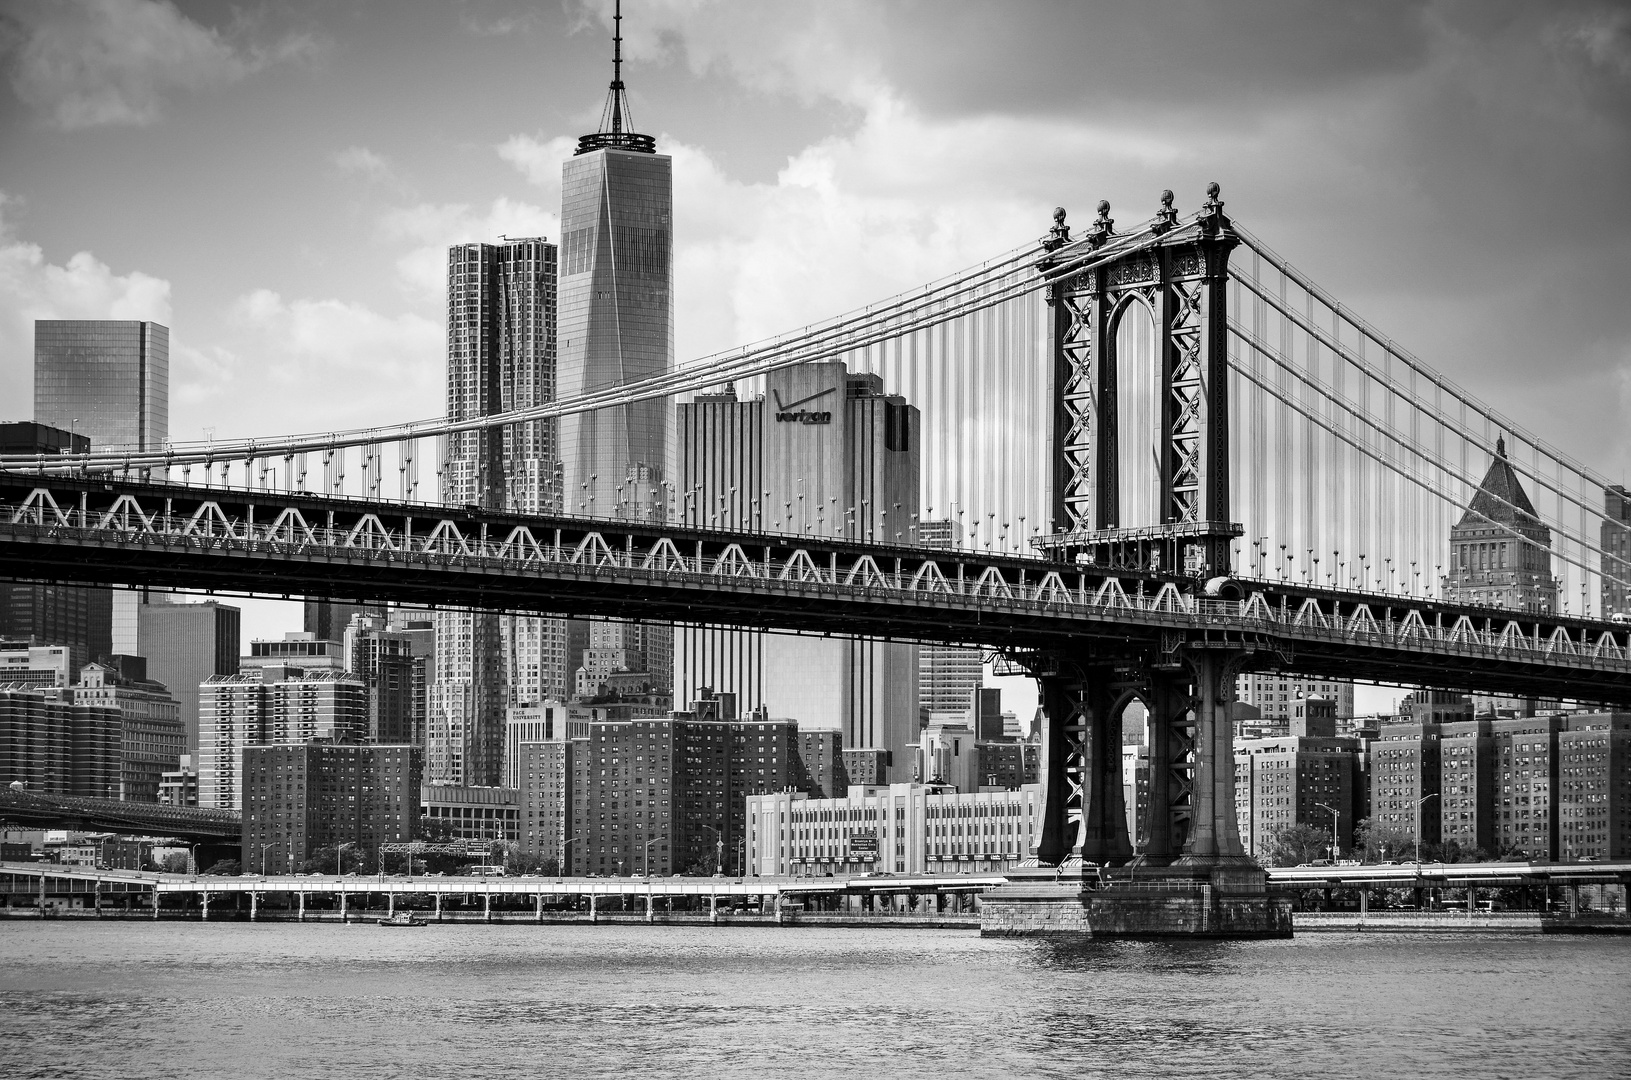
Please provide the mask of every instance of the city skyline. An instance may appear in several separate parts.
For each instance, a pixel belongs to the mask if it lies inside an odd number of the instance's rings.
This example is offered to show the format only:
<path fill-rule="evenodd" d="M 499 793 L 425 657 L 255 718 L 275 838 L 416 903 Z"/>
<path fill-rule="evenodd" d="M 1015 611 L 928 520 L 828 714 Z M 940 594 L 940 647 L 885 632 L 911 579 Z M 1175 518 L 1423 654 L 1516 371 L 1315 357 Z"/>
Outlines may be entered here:
<path fill-rule="evenodd" d="M 1038 236 L 1056 202 L 1084 224 L 1099 196 L 1136 221 L 1167 185 L 1189 198 L 1209 179 L 1221 180 L 1234 214 L 1418 354 L 1613 479 L 1624 479 L 1628 436 L 1608 420 L 1631 403 L 1631 317 L 1609 299 L 1616 220 L 1574 210 L 1613 202 L 1605 183 L 1629 162 L 1626 19 L 1609 5 L 1575 3 L 1510 17 L 1435 7 L 1314 16 L 1250 4 L 1225 20 L 1203 8 L 1153 16 L 1163 33 L 1137 39 L 1215 108 L 1193 110 L 1185 95 L 1122 78 L 1126 61 L 1038 67 L 1032 54 L 1078 38 L 1094 53 L 1138 30 L 1116 9 L 1083 6 L 1063 33 L 1042 5 L 952 6 L 927 26 L 906 5 L 768 9 L 631 5 L 625 48 L 634 129 L 656 133 L 675 160 L 675 350 L 680 362 L 878 298 Z M 130 3 L 17 8 L 0 127 L 22 152 L 0 167 L 0 256 L 14 271 L 0 287 L 0 388 L 24 381 L 32 317 L 149 317 L 175 327 L 172 430 L 179 439 L 359 424 L 441 412 L 440 270 L 446 245 L 520 233 L 558 237 L 559 169 L 602 105 L 610 3 L 570 3 L 550 12 L 496 2 L 393 20 L 394 35 L 369 34 L 372 22 L 295 9 L 226 25 L 206 5 Z M 401 81 L 399 57 L 428 50 L 483 73 L 430 99 Z M 226 259 L 206 238 L 230 220 L 236 235 L 262 248 L 257 260 Z M 244 612 L 252 637 L 293 625 L 279 605 L 255 601 Z M 123 205 L 95 190 L 112 181 L 139 195 L 149 212 L 133 220 L 92 209 Z M 233 198 L 230 205 L 173 183 L 178 161 Z M 100 41 L 109 59 L 64 70 L 50 59 Z M 921 59 L 927 54 L 980 60 L 950 66 L 979 74 L 950 82 Z M 1546 165 L 1504 168 L 1514 145 L 1544 145 Z M 1540 285 L 1496 269 L 1522 261 L 1553 267 Z M 1039 147 L 1017 172 L 995 147 Z M 318 101 L 328 122 L 314 127 L 293 120 Z M 1385 150 L 1390 182 L 1362 182 Z M 291 393 L 319 376 L 338 393 Z M 1223 77 L 1251 62 L 1253 87 Z M 1392 254 L 1405 241 L 1418 256 L 1401 266 Z M 1494 60 L 1508 73 L 1498 88 L 1486 82 Z M 508 85 L 521 59 L 529 93 Z"/>

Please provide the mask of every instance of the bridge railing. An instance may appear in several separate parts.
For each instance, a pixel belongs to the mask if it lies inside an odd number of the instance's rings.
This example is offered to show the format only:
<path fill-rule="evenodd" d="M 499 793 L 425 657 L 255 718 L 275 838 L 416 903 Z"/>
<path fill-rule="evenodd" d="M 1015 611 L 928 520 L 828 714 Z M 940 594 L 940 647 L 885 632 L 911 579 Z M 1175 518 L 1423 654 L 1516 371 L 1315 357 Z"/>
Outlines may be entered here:
<path fill-rule="evenodd" d="M 1222 628 L 1296 639 L 1511 660 L 1542 661 L 1565 657 L 1573 667 L 1631 673 L 1631 628 L 1609 624 L 1563 623 L 1521 613 L 1440 608 L 1410 597 L 1299 592 L 1282 582 L 1241 580 L 1244 600 L 1199 597 L 1175 584 L 1037 559 L 985 562 L 969 552 L 879 548 L 877 554 L 795 547 L 786 537 L 664 537 L 607 534 L 595 529 L 511 525 L 499 535 L 483 523 L 431 514 L 383 520 L 365 506 L 344 506 L 312 521 L 296 506 L 275 504 L 231 512 L 208 499 L 179 514 L 167 497 L 161 507 L 124 493 L 93 509 L 83 496 L 65 508 L 48 488 L 35 488 L 25 497 L 0 502 L 0 515 L 14 534 L 35 539 L 304 556 L 478 570 L 601 577 L 612 575 L 669 586 L 730 581 L 735 589 L 824 594 L 933 605 L 942 603 L 1053 617 L 1126 618 L 1173 630 Z"/>

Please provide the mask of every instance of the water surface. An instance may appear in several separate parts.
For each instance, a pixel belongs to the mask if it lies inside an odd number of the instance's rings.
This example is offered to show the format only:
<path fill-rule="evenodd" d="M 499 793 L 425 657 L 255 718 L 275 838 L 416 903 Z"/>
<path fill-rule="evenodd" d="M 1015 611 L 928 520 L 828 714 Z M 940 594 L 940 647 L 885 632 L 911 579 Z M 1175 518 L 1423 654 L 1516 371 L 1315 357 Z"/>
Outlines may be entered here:
<path fill-rule="evenodd" d="M 745 927 L 458 925 L 392 930 L 370 925 L 64 921 L 0 923 L 0 1074 L 9 1077 L 471 1077 L 475 1068 L 493 1077 L 1101 1077 L 1606 1077 L 1631 1075 L 1631 939 L 1313 934 L 1287 942 L 1057 943 L 979 937 L 967 931 Z"/>

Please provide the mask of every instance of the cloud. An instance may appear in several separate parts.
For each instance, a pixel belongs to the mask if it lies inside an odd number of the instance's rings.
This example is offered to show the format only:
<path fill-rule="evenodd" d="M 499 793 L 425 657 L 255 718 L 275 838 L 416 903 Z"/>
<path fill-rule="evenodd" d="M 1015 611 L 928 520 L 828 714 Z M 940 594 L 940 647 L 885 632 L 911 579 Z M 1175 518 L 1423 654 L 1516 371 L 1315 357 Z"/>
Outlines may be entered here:
<path fill-rule="evenodd" d="M 18 239 L 5 217 L 6 208 L 16 201 L 0 192 L 0 401 L 9 403 L 7 419 L 28 419 L 32 414 L 32 376 L 34 321 L 41 319 L 149 319 L 169 325 L 171 318 L 171 285 L 167 280 L 138 271 L 119 274 L 88 251 L 77 252 L 61 265 L 48 262 L 40 245 Z"/>
<path fill-rule="evenodd" d="M 399 194 L 406 194 L 411 190 L 411 186 L 390 161 L 382 155 L 366 147 L 353 145 L 335 153 L 331 159 L 342 175 L 358 177 Z"/>
<path fill-rule="evenodd" d="M 165 97 L 176 91 L 191 92 L 231 84 L 270 66 L 308 59 L 319 47 L 310 35 L 291 34 L 269 45 L 235 46 L 215 30 L 191 20 L 167 0 L 24 0 L 3 17 L 4 40 L 9 39 L 11 85 L 19 98 L 49 124 L 67 131 L 107 125 L 150 125 L 159 119 Z"/>
<path fill-rule="evenodd" d="M 438 414 L 444 346 L 441 324 L 414 313 L 387 315 L 358 303 L 334 299 L 288 298 L 268 289 L 256 289 L 237 298 L 227 312 L 230 342 L 189 358 L 203 376 L 213 366 L 223 379 L 193 400 L 221 424 L 221 434 L 270 434 L 264 404 L 279 401 L 277 426 L 292 431 L 329 430 Z"/>
<path fill-rule="evenodd" d="M 422 300 L 445 299 L 447 250 L 456 243 L 495 242 L 502 236 L 558 236 L 559 216 L 536 205 L 508 198 L 498 198 L 483 212 L 463 203 L 422 203 L 390 209 L 381 216 L 380 230 L 388 240 L 412 242 L 412 248 L 395 261 L 399 281 L 410 294 Z"/>

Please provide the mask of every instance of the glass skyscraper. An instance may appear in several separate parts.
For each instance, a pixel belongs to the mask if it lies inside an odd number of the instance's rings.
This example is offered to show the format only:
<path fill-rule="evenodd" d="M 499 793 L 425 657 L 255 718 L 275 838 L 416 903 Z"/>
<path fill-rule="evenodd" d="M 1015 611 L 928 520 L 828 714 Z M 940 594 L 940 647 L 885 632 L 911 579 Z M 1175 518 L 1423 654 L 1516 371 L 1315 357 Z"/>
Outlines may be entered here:
<path fill-rule="evenodd" d="M 621 76 L 619 14 L 614 42 L 614 74 L 599 132 L 581 136 L 576 153 L 563 167 L 558 365 L 560 393 L 565 399 L 666 374 L 673 369 L 672 159 L 657 153 L 653 137 L 628 131 L 628 107 Z M 578 515 L 629 520 L 663 520 L 668 516 L 669 398 L 659 398 L 561 418 L 560 429 L 564 509 Z M 600 629 L 600 639 L 615 635 L 622 650 L 635 653 L 656 686 L 668 687 L 672 679 L 672 630 L 663 624 Z"/>
<path fill-rule="evenodd" d="M 497 244 L 465 243 L 449 250 L 447 330 L 447 416 L 464 419 L 531 407 L 554 400 L 556 385 L 556 247 L 544 238 L 508 238 Z M 501 782 L 506 709 L 565 697 L 567 685 L 565 620 L 467 611 L 438 611 L 434 617 L 437 646 L 428 717 L 427 780 L 440 784 L 495 785 Z M 557 423 L 547 419 L 452 434 L 447 438 L 442 495 L 445 503 L 517 510 L 532 514 L 556 513 L 562 508 Z"/>
<path fill-rule="evenodd" d="M 88 436 L 93 451 L 148 451 L 161 449 L 168 438 L 169 328 L 155 322 L 131 320 L 36 320 L 35 329 L 34 421 Z M 91 608 L 111 607 L 111 652 L 140 656 L 138 609 L 148 599 L 146 591 L 112 591 L 111 599 L 91 602 Z M 85 590 L 107 597 L 109 590 Z"/>

